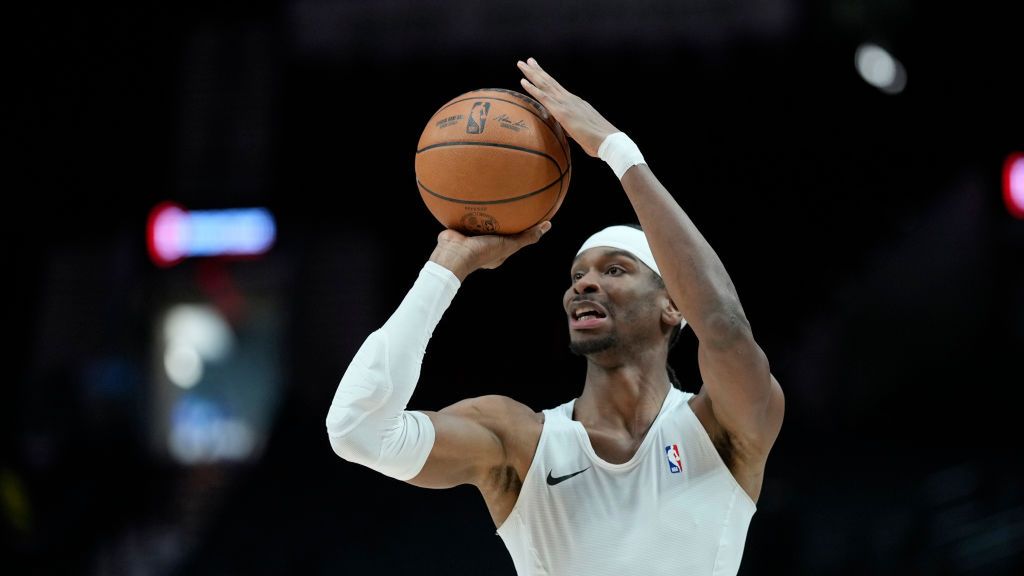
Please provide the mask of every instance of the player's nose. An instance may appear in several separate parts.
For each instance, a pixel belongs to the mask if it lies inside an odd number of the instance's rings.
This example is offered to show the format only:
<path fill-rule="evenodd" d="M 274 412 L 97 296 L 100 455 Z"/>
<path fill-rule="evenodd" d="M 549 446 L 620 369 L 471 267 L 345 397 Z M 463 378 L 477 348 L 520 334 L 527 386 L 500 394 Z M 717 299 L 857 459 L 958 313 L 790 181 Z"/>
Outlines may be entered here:
<path fill-rule="evenodd" d="M 594 271 L 590 271 L 585 273 L 575 280 L 573 284 L 573 289 L 576 294 L 580 294 L 597 292 L 600 288 L 597 282 L 598 275 Z"/>

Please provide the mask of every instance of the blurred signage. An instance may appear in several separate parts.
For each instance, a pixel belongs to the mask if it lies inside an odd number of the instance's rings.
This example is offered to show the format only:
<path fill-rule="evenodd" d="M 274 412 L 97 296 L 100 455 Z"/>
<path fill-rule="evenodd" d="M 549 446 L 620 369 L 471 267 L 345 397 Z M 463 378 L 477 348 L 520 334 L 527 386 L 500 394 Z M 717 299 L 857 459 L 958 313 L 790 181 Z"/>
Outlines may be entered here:
<path fill-rule="evenodd" d="M 171 266 L 186 258 L 227 256 L 232 257 L 251 257 L 266 253 L 274 244 L 276 237 L 276 225 L 272 214 L 265 208 L 245 208 L 189 211 L 174 203 L 166 202 L 157 205 L 150 212 L 147 227 L 147 247 L 152 260 L 157 266 L 166 267 Z"/>

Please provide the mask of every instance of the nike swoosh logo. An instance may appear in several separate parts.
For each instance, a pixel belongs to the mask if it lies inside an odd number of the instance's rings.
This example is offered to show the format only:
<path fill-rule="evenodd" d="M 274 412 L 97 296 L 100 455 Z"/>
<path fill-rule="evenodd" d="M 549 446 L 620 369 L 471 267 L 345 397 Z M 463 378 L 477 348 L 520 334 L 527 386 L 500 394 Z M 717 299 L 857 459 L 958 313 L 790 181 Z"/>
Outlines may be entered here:
<path fill-rule="evenodd" d="M 548 485 L 553 486 L 565 481 L 588 470 L 589 470 L 590 466 L 584 469 L 564 476 L 557 477 L 553 476 L 550 470 L 546 480 Z"/>

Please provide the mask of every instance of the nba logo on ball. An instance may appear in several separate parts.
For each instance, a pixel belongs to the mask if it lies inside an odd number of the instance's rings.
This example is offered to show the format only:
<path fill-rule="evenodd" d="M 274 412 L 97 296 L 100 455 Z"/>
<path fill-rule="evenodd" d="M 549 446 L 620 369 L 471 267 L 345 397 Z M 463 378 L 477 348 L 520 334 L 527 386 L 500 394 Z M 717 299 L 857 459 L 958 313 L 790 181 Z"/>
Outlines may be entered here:
<path fill-rule="evenodd" d="M 674 444 L 665 447 L 665 451 L 669 470 L 672 474 L 680 473 L 682 468 L 682 464 L 679 452 L 678 446 Z"/>
<path fill-rule="evenodd" d="M 484 131 L 485 125 L 490 108 L 490 102 L 475 102 L 468 117 L 467 123 L 466 132 L 470 134 L 480 134 Z"/>

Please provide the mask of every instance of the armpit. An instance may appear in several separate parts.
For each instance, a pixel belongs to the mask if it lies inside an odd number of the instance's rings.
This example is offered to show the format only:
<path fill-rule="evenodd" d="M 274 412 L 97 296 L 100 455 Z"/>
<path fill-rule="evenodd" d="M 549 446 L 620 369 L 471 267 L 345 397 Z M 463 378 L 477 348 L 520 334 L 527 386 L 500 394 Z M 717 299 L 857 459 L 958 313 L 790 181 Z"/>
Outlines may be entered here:
<path fill-rule="evenodd" d="M 508 465 L 494 467 L 490 472 L 488 480 L 494 490 L 500 493 L 506 494 L 511 493 L 518 494 L 522 487 L 522 480 L 515 467 Z"/>

